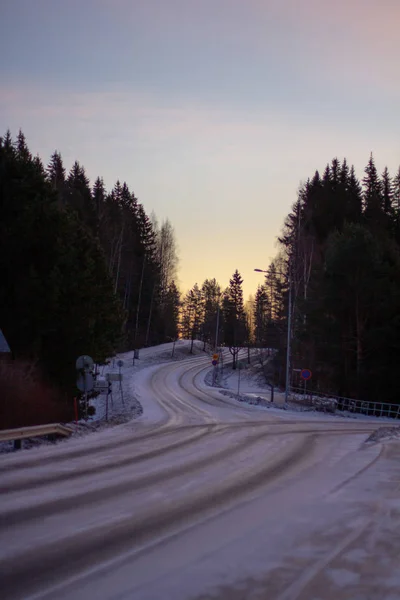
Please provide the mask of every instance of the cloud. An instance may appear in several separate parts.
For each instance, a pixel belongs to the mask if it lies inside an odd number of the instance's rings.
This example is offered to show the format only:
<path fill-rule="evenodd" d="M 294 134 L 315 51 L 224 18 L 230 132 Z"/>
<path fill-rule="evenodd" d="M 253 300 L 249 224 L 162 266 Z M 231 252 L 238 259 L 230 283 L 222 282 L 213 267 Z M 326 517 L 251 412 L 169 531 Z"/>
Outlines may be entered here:
<path fill-rule="evenodd" d="M 296 158 L 300 165 L 304 163 L 304 156 L 314 155 L 317 148 L 320 156 L 329 151 L 326 161 L 336 154 L 346 154 L 352 161 L 352 155 L 358 155 L 361 148 L 365 148 L 365 155 L 370 151 L 372 139 L 380 147 L 386 145 L 394 151 L 396 132 L 388 132 L 384 126 L 347 119 L 340 114 L 331 114 L 328 119 L 321 115 L 303 114 L 295 109 L 291 112 L 270 107 L 264 110 L 250 111 L 210 104 L 181 102 L 177 96 L 175 103 L 166 103 L 155 94 L 110 87 L 100 92 L 80 92 L 34 86 L 16 86 L 0 86 L 0 109 L 6 121 L 23 127 L 41 123 L 41 128 L 54 138 L 80 139 L 79 144 L 83 147 L 88 144 L 96 145 L 99 139 L 106 140 L 112 145 L 153 151 L 174 152 L 179 156 L 192 157 L 203 165 L 211 165 L 213 161 L 239 167 L 243 165 L 261 165 L 272 157 L 287 154 L 282 170 Z"/>
<path fill-rule="evenodd" d="M 214 275 L 221 280 L 238 266 L 253 266 L 255 256 L 273 256 L 275 238 L 296 194 L 299 182 L 311 176 L 335 156 L 348 158 L 361 174 L 371 150 L 375 153 L 379 171 L 387 164 L 392 173 L 398 168 L 400 149 L 399 131 L 376 118 L 375 122 L 347 120 L 339 113 L 326 118 L 322 113 L 302 115 L 301 110 L 289 111 L 278 106 L 255 110 L 183 100 L 177 93 L 173 102 L 157 94 L 121 86 L 104 86 L 102 91 L 84 91 L 40 85 L 0 85 L 0 109 L 5 126 L 9 125 L 14 133 L 21 126 L 28 138 L 28 145 L 34 153 L 38 151 L 46 162 L 56 146 L 61 152 L 67 168 L 77 159 L 85 166 L 92 180 L 100 173 L 109 189 L 118 178 L 127 181 L 149 212 L 154 209 L 161 219 L 167 215 L 175 225 L 182 253 L 182 281 L 188 285 Z M 199 248 L 206 246 L 198 265 Z M 215 241 L 209 249 L 208 239 Z M 232 238 L 241 242 L 231 244 Z"/>

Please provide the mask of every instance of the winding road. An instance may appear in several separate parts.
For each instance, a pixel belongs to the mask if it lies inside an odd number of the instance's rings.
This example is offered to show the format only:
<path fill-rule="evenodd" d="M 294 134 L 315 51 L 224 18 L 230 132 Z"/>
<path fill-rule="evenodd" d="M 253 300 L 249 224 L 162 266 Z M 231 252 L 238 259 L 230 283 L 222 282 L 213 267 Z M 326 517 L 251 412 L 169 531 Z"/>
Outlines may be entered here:
<path fill-rule="evenodd" d="M 0 595 L 3 600 L 207 600 L 396 599 L 400 598 L 400 534 L 399 471 L 400 445 L 393 441 L 378 445 L 364 442 L 380 423 L 272 411 L 239 404 L 204 384 L 204 371 L 209 368 L 208 356 L 147 367 L 136 387 L 145 412 L 140 419 L 92 435 L 36 450 L 0 456 Z"/>

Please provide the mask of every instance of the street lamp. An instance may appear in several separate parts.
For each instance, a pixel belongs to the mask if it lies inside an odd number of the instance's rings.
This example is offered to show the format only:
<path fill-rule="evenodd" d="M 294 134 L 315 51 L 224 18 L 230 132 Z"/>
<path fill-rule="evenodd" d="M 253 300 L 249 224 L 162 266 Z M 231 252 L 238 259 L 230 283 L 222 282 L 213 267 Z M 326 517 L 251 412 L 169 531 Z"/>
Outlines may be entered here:
<path fill-rule="evenodd" d="M 214 352 L 217 353 L 218 343 L 219 328 L 220 314 L 220 302 L 221 298 L 224 294 L 220 291 L 217 295 L 217 315 L 216 322 L 215 341 Z"/>
<path fill-rule="evenodd" d="M 291 282 L 290 267 L 289 266 L 288 285 L 289 289 L 288 308 L 288 315 L 287 338 L 286 366 L 285 383 L 285 403 L 289 402 L 288 401 L 289 391 L 290 356 L 291 334 L 291 324 L 292 302 L 292 289 Z M 268 273 L 268 271 L 256 268 L 254 271 L 264 273 Z M 281 272 L 276 272 L 281 275 L 288 276 Z"/>
<path fill-rule="evenodd" d="M 216 323 L 215 342 L 215 346 L 214 350 L 215 354 L 217 352 L 218 342 L 219 325 L 220 311 L 219 299 L 218 297 L 217 314 Z"/>

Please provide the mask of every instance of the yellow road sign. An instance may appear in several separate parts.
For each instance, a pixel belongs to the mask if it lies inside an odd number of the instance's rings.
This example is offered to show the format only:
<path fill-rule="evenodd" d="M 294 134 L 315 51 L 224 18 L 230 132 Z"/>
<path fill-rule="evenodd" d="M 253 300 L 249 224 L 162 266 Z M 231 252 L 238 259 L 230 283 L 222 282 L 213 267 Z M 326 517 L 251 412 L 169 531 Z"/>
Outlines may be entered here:
<path fill-rule="evenodd" d="M 212 360 L 217 360 L 219 359 L 219 355 L 216 353 L 214 353 L 212 358 L 214 359 Z"/>

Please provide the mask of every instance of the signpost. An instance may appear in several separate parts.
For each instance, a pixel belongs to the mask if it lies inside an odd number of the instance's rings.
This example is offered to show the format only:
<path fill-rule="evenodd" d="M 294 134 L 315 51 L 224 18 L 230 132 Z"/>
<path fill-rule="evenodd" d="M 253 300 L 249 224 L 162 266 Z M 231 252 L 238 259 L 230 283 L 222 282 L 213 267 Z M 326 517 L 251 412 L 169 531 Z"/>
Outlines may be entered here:
<path fill-rule="evenodd" d="M 94 363 L 93 359 L 90 356 L 86 355 L 81 355 L 76 361 L 76 369 L 79 370 L 89 371 L 92 370 Z"/>
<path fill-rule="evenodd" d="M 307 381 L 311 379 L 312 375 L 312 373 L 310 369 L 302 369 L 300 373 L 301 378 L 305 381 Z"/>
<path fill-rule="evenodd" d="M 100 393 L 101 394 L 108 394 L 108 393 L 110 389 L 111 382 L 108 381 L 104 379 L 100 380 L 96 380 L 94 383 L 94 390 Z"/>
<path fill-rule="evenodd" d="M 215 385 L 217 370 L 217 368 L 219 360 L 219 355 L 218 353 L 214 353 L 212 356 L 212 365 L 214 366 L 213 375 L 213 386 Z"/>
<path fill-rule="evenodd" d="M 311 379 L 312 377 L 312 371 L 309 369 L 302 369 L 300 373 L 300 377 L 303 379 L 304 383 L 304 392 L 305 400 L 307 399 L 306 397 L 307 381 Z"/>
<path fill-rule="evenodd" d="M 107 373 L 106 376 L 106 380 L 109 382 L 116 381 L 114 382 L 119 382 L 119 390 L 121 397 L 123 406 L 125 406 L 124 404 L 123 387 L 122 389 L 123 374 L 121 373 L 121 369 L 124 365 L 124 361 L 123 360 L 119 360 L 118 359 L 117 364 L 119 371 L 118 373 Z"/>
<path fill-rule="evenodd" d="M 94 383 L 94 391 L 95 391 L 102 395 L 106 395 L 106 419 L 108 422 L 108 399 L 111 394 L 111 399 L 112 397 L 112 382 L 107 379 L 99 379 L 101 380 L 96 380 Z"/>
<path fill-rule="evenodd" d="M 120 359 L 113 359 L 113 366 L 117 363 L 118 369 L 118 373 L 107 373 L 104 379 L 95 379 L 94 371 L 94 361 L 89 355 L 81 355 L 76 361 L 76 368 L 78 372 L 77 381 L 76 385 L 80 391 L 84 393 L 86 420 L 88 416 L 88 392 L 93 390 L 98 393 L 106 395 L 106 419 L 108 419 L 108 399 L 111 395 L 111 403 L 113 406 L 112 387 L 112 381 L 119 382 L 119 389 L 121 396 L 123 406 L 124 404 L 123 390 L 122 386 L 123 376 L 121 370 L 124 365 L 124 361 Z"/>
<path fill-rule="evenodd" d="M 123 374 L 119 373 L 107 373 L 106 376 L 106 380 L 111 382 L 113 381 L 117 382 L 121 382 L 123 379 Z"/>
<path fill-rule="evenodd" d="M 85 414 L 87 420 L 88 412 L 88 403 L 87 396 L 87 392 L 93 390 L 94 384 L 93 370 L 94 362 L 90 356 L 86 355 L 81 355 L 76 361 L 76 370 L 78 371 L 77 386 L 80 391 L 84 392 L 85 400 Z"/>
<path fill-rule="evenodd" d="M 76 384 L 78 389 L 83 392 L 88 392 L 92 390 L 94 386 L 94 381 L 93 374 L 89 372 L 84 372 L 83 374 L 79 374 L 77 380 Z"/>

